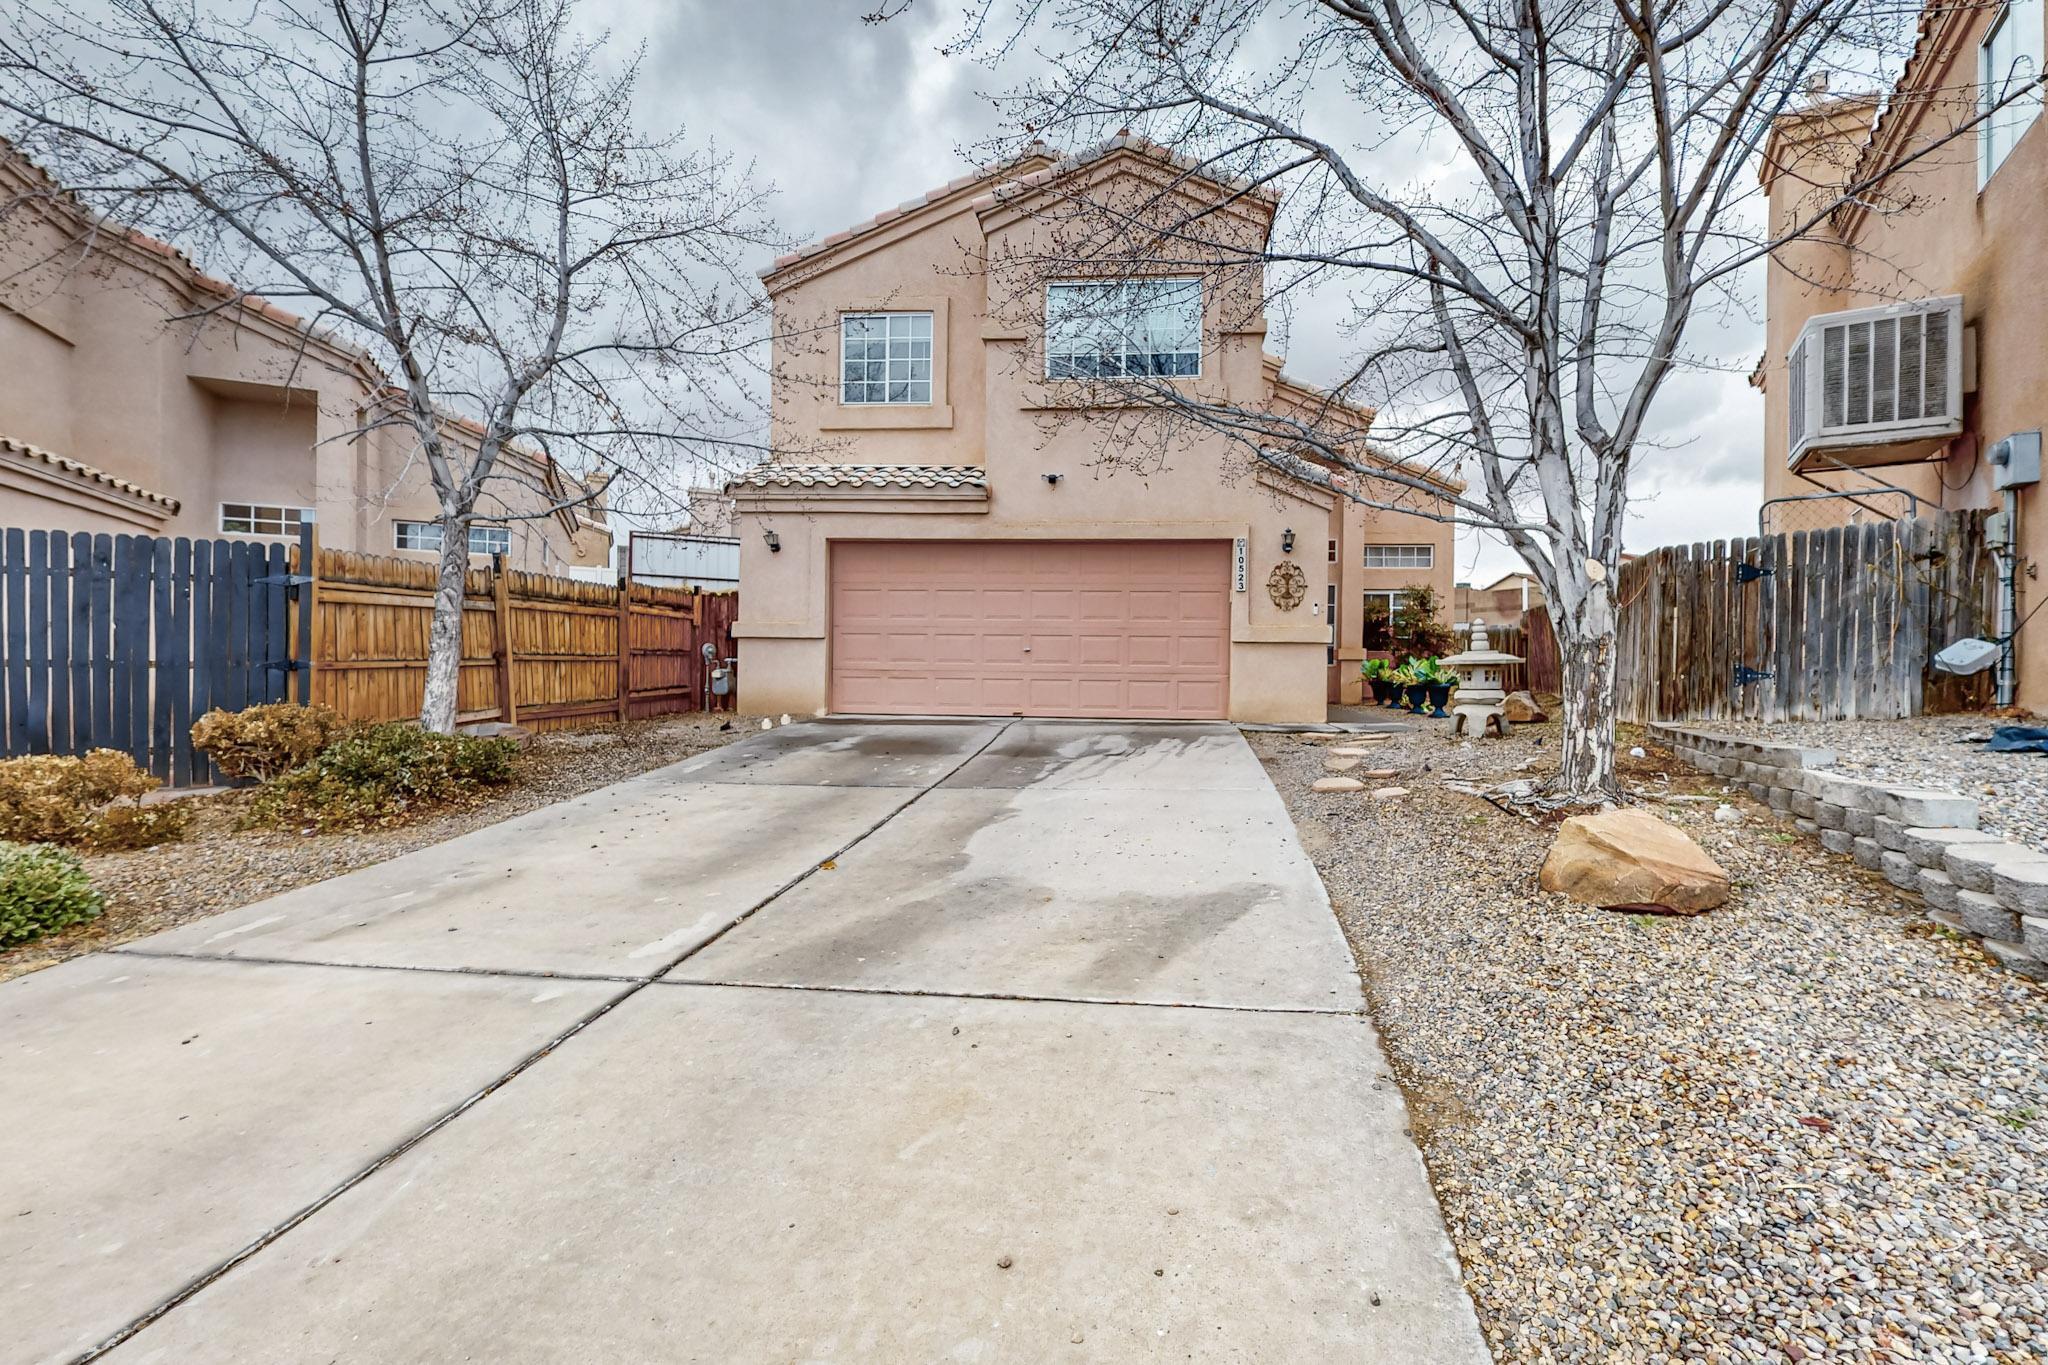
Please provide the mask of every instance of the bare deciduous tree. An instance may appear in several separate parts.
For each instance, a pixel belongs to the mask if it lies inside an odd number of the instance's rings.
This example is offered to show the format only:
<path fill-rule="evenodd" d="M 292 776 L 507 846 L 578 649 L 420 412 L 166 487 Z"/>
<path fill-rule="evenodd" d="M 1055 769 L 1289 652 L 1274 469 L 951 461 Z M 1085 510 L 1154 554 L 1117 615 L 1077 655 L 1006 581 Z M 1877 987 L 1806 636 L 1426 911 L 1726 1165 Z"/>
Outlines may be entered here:
<path fill-rule="evenodd" d="M 602 37 L 579 33 L 573 0 L 253 0 L 232 10 L 198 0 L 110 0 L 90 15 L 42 0 L 0 0 L 0 114 L 24 149 L 55 168 L 82 200 L 186 246 L 252 294 L 301 308 L 315 325 L 360 348 L 389 381 L 388 402 L 359 428 L 404 428 L 432 482 L 442 539 L 421 724 L 445 732 L 455 725 L 463 587 L 472 521 L 498 517 L 496 490 L 526 480 L 528 516 L 547 516 L 610 491 L 660 508 L 681 494 L 683 467 L 754 450 L 760 422 L 752 387 L 762 305 L 745 263 L 775 246 L 761 213 L 761 192 L 720 153 L 636 129 L 633 106 L 639 57 L 613 62 Z M 533 479 L 534 461 L 506 457 L 522 450 L 574 477 Z"/>
<path fill-rule="evenodd" d="M 1467 477 L 1463 495 L 1369 458 L 1351 407 L 1253 409 L 1218 402 L 1156 373 L 1096 376 L 1130 410 L 1230 438 L 1256 460 L 1334 484 L 1345 497 L 1412 513 L 1432 505 L 1506 540 L 1544 588 L 1562 653 L 1564 746 L 1548 799 L 1570 804 L 1614 797 L 1615 593 L 1632 474 L 1657 435 L 1652 416 L 1705 309 L 1739 304 L 1742 272 L 1853 200 L 1895 193 L 1898 173 L 1984 116 L 1973 97 L 1885 165 L 1861 165 L 1812 196 L 1796 222 L 1768 222 L 1756 183 L 1758 159 L 1778 118 L 1810 102 L 1830 69 L 1875 83 L 1908 37 L 1920 4 L 1840 0 L 1026 0 L 1010 8 L 975 6 L 967 40 L 990 56 L 1034 46 L 1047 74 L 1000 98 L 1017 137 L 1079 146 L 1131 130 L 1192 159 L 1196 170 L 1248 194 L 1280 192 L 1274 233 L 1247 251 L 1211 199 L 1162 185 L 1139 201 L 1057 206 L 1036 271 L 1043 277 L 1125 268 L 1134 279 L 1170 268 L 1263 278 L 1261 303 L 1276 311 L 1300 288 L 1328 283 L 1349 293 L 1359 350 L 1333 397 L 1378 409 L 1371 437 L 1423 466 Z M 1138 419 L 1121 417 L 1104 459 L 1128 460 Z"/>

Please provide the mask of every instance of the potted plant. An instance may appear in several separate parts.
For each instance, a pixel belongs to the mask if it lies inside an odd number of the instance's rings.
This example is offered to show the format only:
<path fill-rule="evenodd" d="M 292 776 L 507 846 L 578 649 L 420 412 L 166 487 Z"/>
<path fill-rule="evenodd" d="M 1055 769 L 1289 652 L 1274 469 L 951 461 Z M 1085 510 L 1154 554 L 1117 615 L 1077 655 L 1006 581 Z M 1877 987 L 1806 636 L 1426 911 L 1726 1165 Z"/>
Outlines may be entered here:
<path fill-rule="evenodd" d="M 1435 659 L 1423 661 L 1427 674 L 1425 679 L 1427 696 L 1431 709 L 1431 717 L 1446 718 L 1448 714 L 1445 709 L 1459 680 L 1455 670 L 1445 667 Z"/>
<path fill-rule="evenodd" d="M 1424 663 L 1422 659 L 1411 656 L 1406 663 L 1394 672 L 1393 676 L 1400 685 L 1407 711 L 1421 715 L 1427 694 L 1427 681 L 1423 671 Z"/>
<path fill-rule="evenodd" d="M 1361 669 L 1362 675 L 1369 686 L 1375 703 L 1383 706 L 1391 703 L 1395 688 L 1389 677 L 1391 667 L 1388 661 L 1383 659 L 1369 659 L 1364 662 Z"/>

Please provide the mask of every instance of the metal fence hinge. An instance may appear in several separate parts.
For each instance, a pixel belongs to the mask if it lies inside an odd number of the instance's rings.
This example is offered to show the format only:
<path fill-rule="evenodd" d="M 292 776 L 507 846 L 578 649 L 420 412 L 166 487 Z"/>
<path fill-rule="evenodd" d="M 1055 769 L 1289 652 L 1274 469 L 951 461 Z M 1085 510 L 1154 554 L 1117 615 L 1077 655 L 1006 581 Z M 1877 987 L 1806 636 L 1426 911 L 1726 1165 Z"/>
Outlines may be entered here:
<path fill-rule="evenodd" d="M 1775 572 L 1773 568 L 1742 564 L 1736 566 L 1737 583 L 1750 583 L 1767 576 L 1774 576 Z"/>
<path fill-rule="evenodd" d="M 1734 681 L 1737 686 L 1745 686 L 1770 679 L 1774 676 L 1771 672 L 1754 669 L 1746 665 L 1736 664 L 1734 668 Z"/>
<path fill-rule="evenodd" d="M 265 661 L 259 666 L 267 670 L 291 672 L 301 671 L 310 667 L 309 661 L 295 659 Z"/>
<path fill-rule="evenodd" d="M 281 585 L 295 587 L 315 582 L 313 575 L 286 573 L 261 577 L 251 580 L 253 584 L 272 585 Z"/>

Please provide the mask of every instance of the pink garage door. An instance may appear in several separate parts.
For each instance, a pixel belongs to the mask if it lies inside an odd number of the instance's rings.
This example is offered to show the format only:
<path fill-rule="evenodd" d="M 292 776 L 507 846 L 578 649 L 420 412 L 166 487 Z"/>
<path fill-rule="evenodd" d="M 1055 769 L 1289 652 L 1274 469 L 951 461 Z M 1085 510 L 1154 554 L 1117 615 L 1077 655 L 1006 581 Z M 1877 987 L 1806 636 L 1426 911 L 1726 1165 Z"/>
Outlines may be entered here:
<path fill-rule="evenodd" d="M 840 712 L 1107 717 L 1223 718 L 1227 709 L 1229 618 L 1229 544 L 1209 541 L 834 542 L 831 552 L 832 707 Z"/>

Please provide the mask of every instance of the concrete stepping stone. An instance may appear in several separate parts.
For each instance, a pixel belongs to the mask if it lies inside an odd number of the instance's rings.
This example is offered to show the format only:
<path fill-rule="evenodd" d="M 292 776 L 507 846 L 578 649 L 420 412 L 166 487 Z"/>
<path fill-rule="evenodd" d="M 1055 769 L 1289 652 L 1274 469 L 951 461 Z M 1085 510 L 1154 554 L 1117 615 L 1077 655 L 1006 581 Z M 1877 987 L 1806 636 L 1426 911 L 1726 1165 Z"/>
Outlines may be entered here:
<path fill-rule="evenodd" d="M 1365 784 L 1357 779 L 1346 777 L 1326 777 L 1317 780 L 1311 784 L 1311 791 L 1326 793 L 1351 793 L 1365 790 Z"/>
<path fill-rule="evenodd" d="M 1323 765 L 1326 771 L 1332 773 L 1344 773 L 1357 768 L 1361 765 L 1362 759 L 1358 757 L 1333 756 L 1325 759 Z"/>

